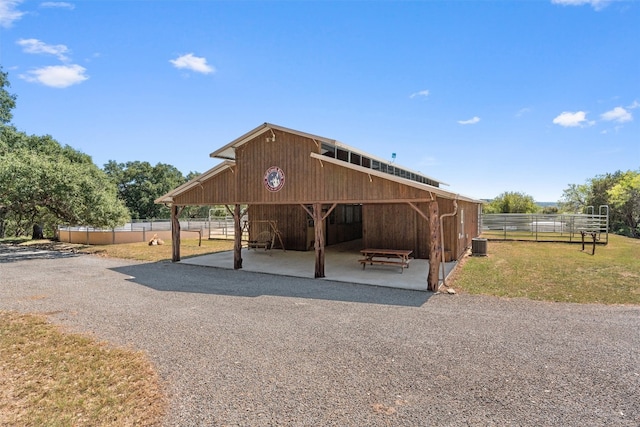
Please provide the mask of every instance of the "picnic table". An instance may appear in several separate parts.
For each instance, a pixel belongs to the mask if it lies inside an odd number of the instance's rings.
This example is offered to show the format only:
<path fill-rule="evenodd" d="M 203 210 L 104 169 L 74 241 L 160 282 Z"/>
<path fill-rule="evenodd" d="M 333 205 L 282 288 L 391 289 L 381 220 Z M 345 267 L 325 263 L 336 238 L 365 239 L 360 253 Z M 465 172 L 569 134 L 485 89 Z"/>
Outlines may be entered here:
<path fill-rule="evenodd" d="M 364 270 L 367 264 L 395 265 L 401 267 L 401 272 L 403 272 L 404 268 L 408 268 L 411 260 L 409 257 L 413 251 L 411 250 L 383 249 L 375 249 L 367 248 L 360 251 L 365 258 L 359 260 Z"/>

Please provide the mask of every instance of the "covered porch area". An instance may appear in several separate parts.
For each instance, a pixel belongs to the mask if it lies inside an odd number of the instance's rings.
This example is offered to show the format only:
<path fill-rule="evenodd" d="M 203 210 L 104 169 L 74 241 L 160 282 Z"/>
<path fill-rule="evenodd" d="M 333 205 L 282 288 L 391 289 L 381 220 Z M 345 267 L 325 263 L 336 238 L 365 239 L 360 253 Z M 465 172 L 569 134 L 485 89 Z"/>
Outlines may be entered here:
<path fill-rule="evenodd" d="M 409 268 L 401 269 L 400 267 L 384 265 L 368 265 L 363 269 L 358 260 L 363 258 L 360 252 L 363 241 L 359 239 L 326 247 L 325 252 L 325 276 L 323 280 L 423 291 L 427 290 L 427 274 L 429 270 L 429 259 L 413 259 Z M 265 250 L 261 249 L 248 249 L 243 246 L 242 251 L 243 266 L 242 270 L 246 271 L 276 275 L 307 278 L 314 278 L 315 251 L 284 251 L 280 249 Z M 180 263 L 185 264 L 227 269 L 234 269 L 234 251 L 229 251 L 182 259 Z M 440 281 L 442 283 L 442 265 L 444 265 L 445 280 L 457 265 L 456 261 L 442 263 L 439 269 Z"/>

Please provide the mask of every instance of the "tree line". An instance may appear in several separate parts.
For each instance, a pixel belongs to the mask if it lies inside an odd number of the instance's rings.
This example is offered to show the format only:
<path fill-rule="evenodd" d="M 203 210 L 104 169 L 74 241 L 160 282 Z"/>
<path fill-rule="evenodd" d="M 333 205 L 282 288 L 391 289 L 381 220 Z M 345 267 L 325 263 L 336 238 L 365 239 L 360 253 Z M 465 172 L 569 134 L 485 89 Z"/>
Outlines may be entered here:
<path fill-rule="evenodd" d="M 564 190 L 561 198 L 558 202 L 558 206 L 552 206 L 542 207 L 536 204 L 532 196 L 519 192 L 504 192 L 483 206 L 483 213 L 541 213 L 545 214 L 568 213 L 587 213 L 591 206 L 595 214 L 599 213 L 599 207 L 603 205 L 609 206 L 609 231 L 614 233 L 636 238 L 640 238 L 640 169 L 636 170 L 620 171 L 596 176 L 588 180 L 583 184 L 571 184 Z"/>
<path fill-rule="evenodd" d="M 111 160 L 102 169 L 94 164 L 91 157 L 67 145 L 63 145 L 50 136 L 30 135 L 17 129 L 10 123 L 13 117 L 12 112 L 16 105 L 16 95 L 8 92 L 10 85 L 7 74 L 0 67 L 0 237 L 28 235 L 35 225 L 51 237 L 56 226 L 62 224 L 112 228 L 121 225 L 132 219 L 170 218 L 169 208 L 155 204 L 153 200 L 199 174 L 193 171 L 185 177 L 176 167 L 167 164 L 159 163 L 154 166 L 148 162 L 140 161 L 121 163 Z M 192 207 L 183 211 L 183 216 L 207 215 L 206 208 Z"/>
<path fill-rule="evenodd" d="M 10 86 L 7 75 L 0 66 L 0 237 L 26 235 L 35 224 L 42 225 L 47 235 L 53 235 L 53 231 L 58 224 L 81 225 L 97 227 L 116 227 L 132 219 L 162 219 L 171 217 L 169 207 L 153 203 L 155 199 L 199 174 L 191 171 L 186 177 L 172 165 L 159 163 L 154 166 L 144 160 L 121 163 L 111 160 L 101 169 L 93 163 L 91 157 L 67 145 L 63 146 L 49 135 L 43 136 L 29 135 L 18 130 L 10 124 L 17 97 L 6 89 Z M 597 212 L 600 205 L 610 205 L 610 232 L 640 238 L 640 168 L 636 171 L 620 171 L 591 178 L 585 184 L 569 184 L 557 206 L 540 208 L 531 196 L 518 192 L 505 192 L 484 204 L 484 213 L 584 213 L 588 206 L 593 206 Z M 208 216 L 208 207 L 188 207 L 182 213 L 182 217 L 203 218 Z"/>

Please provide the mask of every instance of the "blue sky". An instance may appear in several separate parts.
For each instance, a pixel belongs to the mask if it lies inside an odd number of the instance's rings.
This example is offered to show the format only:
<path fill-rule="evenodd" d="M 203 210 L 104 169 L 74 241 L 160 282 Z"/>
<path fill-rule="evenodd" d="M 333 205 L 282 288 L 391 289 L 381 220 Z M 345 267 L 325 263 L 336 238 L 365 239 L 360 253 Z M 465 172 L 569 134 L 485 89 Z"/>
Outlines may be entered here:
<path fill-rule="evenodd" d="M 40 1 L 0 0 L 0 61 L 11 82 L 10 91 L 18 95 L 13 124 L 29 134 L 50 134 L 60 142 L 89 154 L 100 168 L 109 160 L 173 164 L 184 173 L 207 170 L 218 163 L 209 153 L 262 123 L 268 122 L 334 139 L 388 160 L 396 152 L 396 163 L 451 184 L 445 189 L 478 198 L 492 198 L 505 191 L 522 191 L 540 201 L 557 201 L 569 184 L 579 184 L 596 175 L 640 167 L 640 2 L 595 0 L 484 1 L 121 1 Z"/>

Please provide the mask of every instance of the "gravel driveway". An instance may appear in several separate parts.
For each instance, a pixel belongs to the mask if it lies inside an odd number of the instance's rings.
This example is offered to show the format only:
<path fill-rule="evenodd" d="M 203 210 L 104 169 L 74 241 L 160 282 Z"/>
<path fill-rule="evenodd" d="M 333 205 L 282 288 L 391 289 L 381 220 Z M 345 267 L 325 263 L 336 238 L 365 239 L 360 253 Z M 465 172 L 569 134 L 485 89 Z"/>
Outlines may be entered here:
<path fill-rule="evenodd" d="M 149 264 L 84 255 L 29 252 L 28 256 L 16 253 L 14 248 L 0 245 L 0 310 L 48 313 L 52 321 L 121 345 L 128 345 L 147 352 L 166 384 L 171 399 L 165 426 L 505 426 L 640 426 L 640 307 L 567 304 L 463 295 L 433 295 L 429 293 L 277 276 L 161 262 Z"/>

